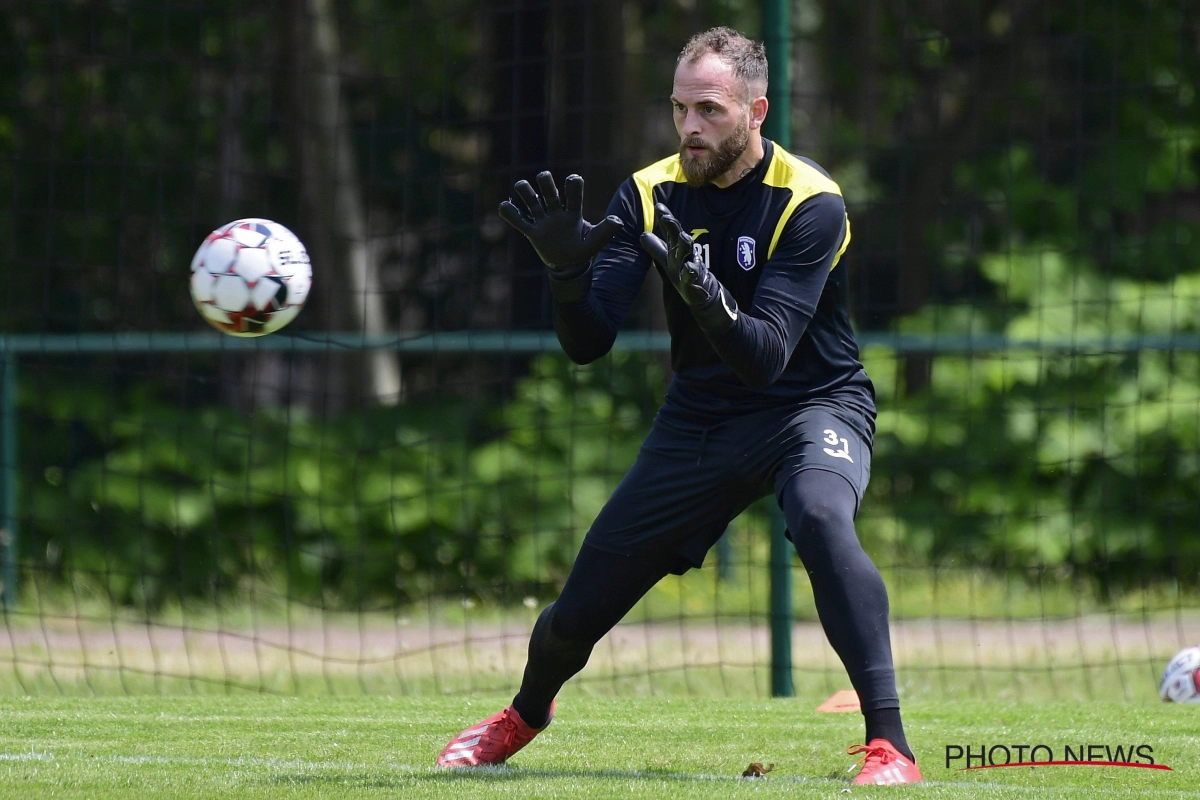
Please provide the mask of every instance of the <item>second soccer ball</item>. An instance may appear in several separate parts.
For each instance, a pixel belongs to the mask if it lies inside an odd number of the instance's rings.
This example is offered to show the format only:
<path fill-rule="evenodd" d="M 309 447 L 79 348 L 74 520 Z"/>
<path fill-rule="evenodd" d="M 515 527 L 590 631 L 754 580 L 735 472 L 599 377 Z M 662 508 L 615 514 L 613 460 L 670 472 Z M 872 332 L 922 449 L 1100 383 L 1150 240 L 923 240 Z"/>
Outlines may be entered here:
<path fill-rule="evenodd" d="M 1167 666 L 1160 684 L 1159 692 L 1161 699 L 1174 702 L 1200 703 L 1200 644 L 1183 649 L 1173 657 Z"/>

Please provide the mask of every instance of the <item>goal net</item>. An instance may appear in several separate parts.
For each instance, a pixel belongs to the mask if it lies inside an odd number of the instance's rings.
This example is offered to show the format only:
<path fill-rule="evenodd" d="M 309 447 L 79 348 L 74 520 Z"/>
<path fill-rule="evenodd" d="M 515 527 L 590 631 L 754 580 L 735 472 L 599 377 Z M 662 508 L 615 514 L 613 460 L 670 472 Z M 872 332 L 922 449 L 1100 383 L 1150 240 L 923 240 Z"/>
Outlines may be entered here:
<path fill-rule="evenodd" d="M 12 0 L 0 20 L 0 248 L 0 505 L 4 622 L 0 635 L 0 691 L 31 693 L 230 691 L 372 693 L 512 691 L 519 682 L 532 621 L 557 594 L 589 525 L 634 458 L 671 377 L 660 286 L 651 274 L 611 355 L 587 367 L 570 364 L 554 340 L 544 268 L 494 211 L 514 181 L 545 169 L 587 177 L 586 215 L 595 220 L 625 176 L 677 148 L 667 99 L 677 52 L 690 34 L 720 23 L 765 36 L 755 4 L 449 0 L 114 3 Z M 871 482 L 856 524 L 889 587 L 894 652 L 903 696 L 1153 698 L 1166 659 L 1200 637 L 1200 231 L 1196 24 L 1180 4 L 1117 0 L 1078 4 L 795 1 L 789 6 L 790 148 L 825 165 L 844 192 L 855 237 L 839 268 L 850 270 L 853 315 L 879 406 Z M 780 661 L 799 695 L 822 697 L 849 684 L 820 628 L 804 571 L 792 552 L 779 561 L 780 521 L 769 499 L 733 521 L 701 570 L 663 580 L 601 644 L 570 691 L 766 695 L 778 688 Z M 268 217 L 294 229 L 313 255 L 314 287 L 304 312 L 283 332 L 251 341 L 211 332 L 188 299 L 188 261 L 207 232 L 239 217 Z"/>

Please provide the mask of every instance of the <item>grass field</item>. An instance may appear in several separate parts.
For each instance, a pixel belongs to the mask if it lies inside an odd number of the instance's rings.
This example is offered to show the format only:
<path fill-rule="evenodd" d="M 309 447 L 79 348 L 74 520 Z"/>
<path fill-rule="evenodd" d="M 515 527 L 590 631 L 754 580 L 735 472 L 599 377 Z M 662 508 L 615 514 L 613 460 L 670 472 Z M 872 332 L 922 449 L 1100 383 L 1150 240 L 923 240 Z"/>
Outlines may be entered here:
<path fill-rule="evenodd" d="M 810 700 L 620 699 L 570 697 L 560 706 L 558 720 L 506 768 L 483 771 L 436 771 L 430 765 L 441 745 L 462 727 L 498 709 L 508 698 L 499 695 L 445 698 L 290 698 L 238 695 L 228 697 L 22 698 L 0 700 L 0 797 L 124 798 L 421 797 L 466 799 L 480 797 L 837 797 L 849 794 L 970 798 L 1015 797 L 1200 797 L 1200 707 L 1097 702 L 1039 705 L 974 701 L 908 704 L 905 717 L 928 783 L 910 787 L 850 787 L 845 747 L 861 739 L 861 718 L 856 714 L 817 714 Z M 943 766 L 946 744 L 1046 743 L 1059 754 L 1067 744 L 1150 744 L 1156 760 L 1175 771 L 1102 767 L 1042 767 L 964 772 Z M 750 762 L 775 763 L 774 772 L 758 781 L 738 777 Z"/>

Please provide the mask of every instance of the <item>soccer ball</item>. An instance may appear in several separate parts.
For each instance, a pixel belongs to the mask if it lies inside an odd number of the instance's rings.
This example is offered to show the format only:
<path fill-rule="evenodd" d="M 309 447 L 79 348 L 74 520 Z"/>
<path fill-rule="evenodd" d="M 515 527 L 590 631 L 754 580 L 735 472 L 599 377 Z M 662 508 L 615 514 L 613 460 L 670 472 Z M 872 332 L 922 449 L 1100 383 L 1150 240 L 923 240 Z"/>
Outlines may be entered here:
<path fill-rule="evenodd" d="M 1173 657 L 1167 666 L 1160 684 L 1159 693 L 1163 700 L 1174 702 L 1200 703 L 1200 644 L 1183 649 Z"/>
<path fill-rule="evenodd" d="M 239 337 L 261 336 L 281 329 L 297 316 L 306 300 L 312 281 L 311 265 L 305 247 L 291 231 L 277 223 L 266 219 L 248 218 L 229 223 L 208 234 L 191 261 L 190 291 L 195 306 L 207 321 L 222 332 Z"/>

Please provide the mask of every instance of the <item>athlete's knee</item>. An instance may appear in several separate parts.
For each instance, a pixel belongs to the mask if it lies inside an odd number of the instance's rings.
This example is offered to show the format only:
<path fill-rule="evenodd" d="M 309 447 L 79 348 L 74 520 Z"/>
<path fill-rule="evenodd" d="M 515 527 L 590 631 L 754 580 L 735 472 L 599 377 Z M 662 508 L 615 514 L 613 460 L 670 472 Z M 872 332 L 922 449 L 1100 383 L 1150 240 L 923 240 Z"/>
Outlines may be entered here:
<path fill-rule="evenodd" d="M 808 571 L 824 572 L 835 569 L 839 571 L 856 571 L 861 566 L 867 566 L 870 562 L 858 539 L 854 524 L 853 496 L 838 492 L 840 485 L 818 480 L 800 484 L 792 495 L 788 518 L 789 527 L 796 550 Z M 838 476 L 830 475 L 835 481 L 843 481 L 848 491 L 850 486 Z"/>
<path fill-rule="evenodd" d="M 585 608 L 573 603 L 564 603 L 561 597 L 542 612 L 539 624 L 545 616 L 547 633 L 558 642 L 569 642 L 575 644 L 584 644 L 589 647 L 601 638 L 606 631 L 595 632 L 597 625 Z"/>
<path fill-rule="evenodd" d="M 802 534 L 822 534 L 838 529 L 853 528 L 853 516 L 844 508 L 836 503 L 827 500 L 823 498 L 817 498 L 805 503 L 799 510 L 797 522 L 797 526 Z"/>
<path fill-rule="evenodd" d="M 548 632 L 558 639 L 576 639 L 578 625 L 574 619 L 570 606 L 560 606 L 560 601 L 556 601 L 548 606 L 542 613 L 548 616 Z"/>
<path fill-rule="evenodd" d="M 793 538 L 797 548 L 803 556 L 803 549 L 832 550 L 861 549 L 854 526 L 853 512 L 842 504 L 818 497 L 809 499 L 794 512 L 794 519 L 790 521 L 793 526 Z"/>
<path fill-rule="evenodd" d="M 551 603 L 541 613 L 535 624 L 530 640 L 530 660 L 541 662 L 547 659 L 559 664 L 569 664 L 576 670 L 582 667 L 589 658 L 594 642 L 576 637 L 568 624 L 561 623 L 556 603 Z"/>

